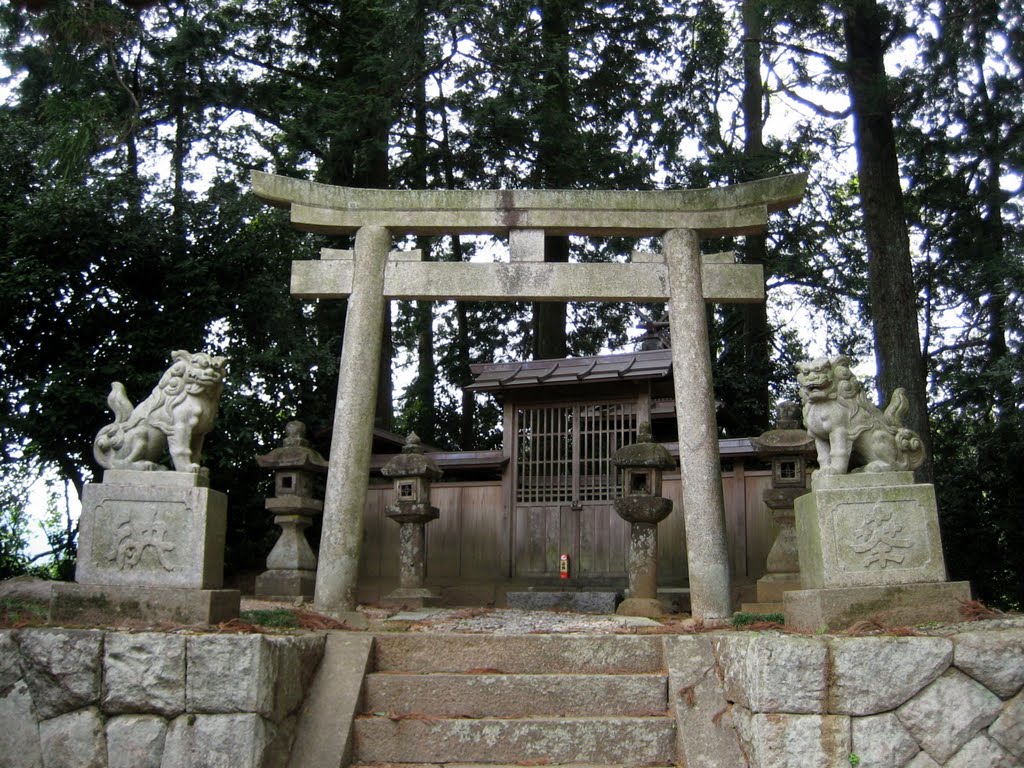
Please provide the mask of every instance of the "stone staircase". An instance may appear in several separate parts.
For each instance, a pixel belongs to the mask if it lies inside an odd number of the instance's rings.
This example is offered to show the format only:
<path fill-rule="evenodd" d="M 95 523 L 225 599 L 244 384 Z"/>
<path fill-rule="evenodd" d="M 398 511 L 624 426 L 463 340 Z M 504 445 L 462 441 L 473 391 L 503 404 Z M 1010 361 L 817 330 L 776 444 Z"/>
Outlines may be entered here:
<path fill-rule="evenodd" d="M 376 636 L 371 672 L 365 678 L 362 704 L 353 729 L 353 764 L 440 764 L 539 765 L 578 764 L 632 766 L 672 765 L 676 759 L 676 724 L 668 712 L 667 680 L 661 638 L 650 636 L 614 636 L 534 635 L 502 636 L 399 634 Z"/>

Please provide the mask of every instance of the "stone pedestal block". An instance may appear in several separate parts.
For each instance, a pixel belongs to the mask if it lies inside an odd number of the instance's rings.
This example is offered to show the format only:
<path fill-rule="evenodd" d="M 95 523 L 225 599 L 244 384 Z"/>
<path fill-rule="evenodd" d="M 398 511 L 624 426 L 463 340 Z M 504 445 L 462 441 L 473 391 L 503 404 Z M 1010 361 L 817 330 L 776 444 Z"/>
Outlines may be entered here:
<path fill-rule="evenodd" d="M 108 469 L 101 484 L 86 484 L 83 495 L 76 581 L 81 584 L 217 589 L 222 587 L 227 503 L 225 494 L 209 489 L 206 475 L 170 472 L 112 471 Z"/>
<path fill-rule="evenodd" d="M 809 630 L 842 629 L 862 620 L 873 620 L 885 625 L 905 625 L 936 621 L 958 621 L 960 602 L 971 599 L 968 582 L 947 583 L 940 538 L 934 488 L 925 484 L 914 484 L 911 472 L 814 475 L 811 493 L 796 499 L 796 522 L 802 590 L 784 593 L 786 627 Z"/>
<path fill-rule="evenodd" d="M 282 600 L 309 599 L 313 599 L 316 576 L 316 570 L 277 569 L 270 569 L 257 576 L 255 583 L 255 595 L 262 598 Z"/>
<path fill-rule="evenodd" d="M 238 616 L 240 595 L 236 590 L 222 590 L 227 502 L 225 494 L 209 489 L 206 473 L 116 470 L 107 470 L 102 483 L 86 485 L 83 493 L 76 584 L 55 585 L 51 600 L 51 618 L 85 620 L 94 613 L 149 620 L 171 620 L 186 623 L 218 623 Z"/>
<path fill-rule="evenodd" d="M 896 585 L 945 581 L 946 575 L 939 533 L 936 502 L 933 485 L 913 484 L 912 472 L 894 472 L 841 475 L 815 475 L 812 492 L 796 499 L 796 523 L 802 588 L 809 589 Z"/>

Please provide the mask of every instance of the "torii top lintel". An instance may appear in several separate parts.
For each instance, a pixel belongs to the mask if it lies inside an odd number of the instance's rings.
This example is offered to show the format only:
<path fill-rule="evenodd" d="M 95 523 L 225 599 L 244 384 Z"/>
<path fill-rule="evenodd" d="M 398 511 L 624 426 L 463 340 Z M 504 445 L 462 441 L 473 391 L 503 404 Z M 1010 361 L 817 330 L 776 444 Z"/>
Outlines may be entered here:
<path fill-rule="evenodd" d="M 327 234 L 345 234 L 369 225 L 385 226 L 397 234 L 505 234 L 514 229 L 544 230 L 546 234 L 657 236 L 671 229 L 691 229 L 703 236 L 754 234 L 765 229 L 769 213 L 790 207 L 801 200 L 806 184 L 806 174 L 793 174 L 722 187 L 688 190 L 621 191 L 617 190 L 381 190 L 334 186 L 253 171 L 253 189 L 258 198 L 270 204 L 291 208 L 292 223 L 299 229 Z"/>

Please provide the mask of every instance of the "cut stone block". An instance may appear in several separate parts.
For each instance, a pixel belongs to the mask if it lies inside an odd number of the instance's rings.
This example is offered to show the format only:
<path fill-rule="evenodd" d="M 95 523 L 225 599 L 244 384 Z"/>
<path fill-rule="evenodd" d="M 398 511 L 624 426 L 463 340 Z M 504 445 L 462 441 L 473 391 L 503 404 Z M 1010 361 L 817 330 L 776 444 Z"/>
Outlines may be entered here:
<path fill-rule="evenodd" d="M 366 634 L 333 632 L 327 633 L 322 660 L 303 703 L 288 764 L 289 768 L 305 768 L 324 765 L 349 765 L 351 761 L 352 741 L 352 722 L 355 717 L 363 680 L 369 664 L 374 638 Z"/>
<path fill-rule="evenodd" d="M 236 590 L 212 590 L 165 588 L 146 586 L 113 586 L 60 583 L 53 586 L 50 607 L 50 621 L 104 622 L 119 618 L 137 619 L 145 621 L 169 621 L 181 624 L 217 624 L 238 617 L 240 606 L 240 592 Z"/>
<path fill-rule="evenodd" d="M 750 768 L 776 768 L 781 765 L 790 768 L 819 768 L 823 766 L 839 766 L 847 764 L 851 750 L 850 718 L 845 716 L 784 714 L 753 714 L 743 729 L 746 753 L 750 759 Z"/>
<path fill-rule="evenodd" d="M 786 628 L 810 631 L 846 629 L 861 620 L 874 620 L 885 626 L 910 626 L 935 621 L 953 624 L 961 619 L 959 609 L 962 603 L 970 599 L 970 584 L 966 582 L 937 582 L 929 584 L 920 583 L 900 585 L 799 590 L 786 593 L 784 597 Z"/>
<path fill-rule="evenodd" d="M 486 674 L 412 674 L 376 673 L 367 676 L 364 686 L 365 710 L 394 712 L 399 714 L 422 713 L 444 717 L 518 717 L 551 715 L 574 716 L 618 715 L 647 716 L 665 713 L 667 697 L 665 676 L 657 674 L 631 675 L 516 674 L 512 675 Z"/>
<path fill-rule="evenodd" d="M 255 584 L 255 592 L 256 596 L 267 599 L 293 599 L 297 597 L 311 599 L 314 594 L 316 575 L 315 570 L 302 570 L 272 569 L 264 572 L 257 576 Z"/>
<path fill-rule="evenodd" d="M 5 690 L 21 679 L 22 675 L 20 660 L 20 653 L 13 630 L 0 630 L 0 691 Z"/>
<path fill-rule="evenodd" d="M 1000 631 L 975 631 L 962 633 L 953 637 L 955 666 L 991 690 L 1002 698 L 1007 699 L 1015 695 L 1024 685 L 1024 628 L 1012 628 Z"/>
<path fill-rule="evenodd" d="M 948 668 L 953 656 L 953 643 L 947 638 L 879 636 L 881 637 L 835 638 L 830 640 L 833 682 L 829 692 L 829 712 L 840 714 L 868 715 L 893 709 L 905 702 L 934 680 Z"/>
<path fill-rule="evenodd" d="M 861 764 L 875 768 L 901 768 L 920 751 L 919 745 L 893 713 L 888 712 L 879 715 L 852 718 L 852 752 L 860 758 Z"/>
<path fill-rule="evenodd" d="M 799 573 L 790 574 L 767 574 L 758 580 L 756 586 L 756 599 L 758 603 L 777 603 L 782 601 L 784 592 L 801 589 L 801 585 Z"/>
<path fill-rule="evenodd" d="M 815 476 L 814 491 L 795 500 L 796 526 L 803 589 L 838 588 L 946 581 L 946 574 L 939 533 L 937 510 L 933 485 L 913 484 L 911 473 L 865 473 L 849 475 Z"/>
<path fill-rule="evenodd" d="M 40 768 L 42 764 L 40 745 L 39 729 L 28 688 L 24 681 L 18 681 L 0 690 L 0 736 L 0 755 L 4 765 L 10 768 Z"/>
<path fill-rule="evenodd" d="M 916 696 L 895 711 L 902 723 L 924 749 L 939 763 L 944 763 L 963 746 L 998 717 L 1002 708 L 1000 700 L 988 690 L 956 669 L 950 669 Z"/>
<path fill-rule="evenodd" d="M 103 632 L 91 630 L 45 629 L 19 633 L 18 640 L 22 656 L 22 668 L 39 718 L 44 720 L 97 703 L 100 695 L 101 663 Z"/>
<path fill-rule="evenodd" d="M 234 768 L 238 766 L 264 766 L 264 757 L 272 738 L 271 729 L 258 714 L 219 714 L 215 715 L 184 715 L 177 718 L 169 725 L 161 768 Z"/>
<path fill-rule="evenodd" d="M 201 486 L 207 482 L 203 475 L 172 472 L 123 472 L 108 473 L 104 483 L 87 484 L 83 492 L 76 580 L 81 585 L 110 585 L 218 589 L 222 586 L 227 502 L 227 495 Z M 111 476 L 122 482 L 109 482 Z"/>
<path fill-rule="evenodd" d="M 274 704 L 272 718 L 275 722 L 281 722 L 298 710 L 311 686 L 313 678 L 323 657 L 327 637 L 325 633 L 319 633 L 296 636 L 267 636 L 265 641 L 269 644 L 276 671 L 273 700 Z"/>
<path fill-rule="evenodd" d="M 42 721 L 39 726 L 40 744 L 44 768 L 107 768 L 107 748 L 103 720 L 98 710 L 94 706 Z"/>
<path fill-rule="evenodd" d="M 185 710 L 185 679 L 186 675 L 185 636 L 160 633 L 142 633 L 132 634 L 110 632 L 106 637 L 104 652 L 104 689 L 102 703 L 103 710 L 108 713 L 153 713 L 173 718 Z"/>
<path fill-rule="evenodd" d="M 385 633 L 376 636 L 374 646 L 376 671 L 459 672 L 484 668 L 499 670 L 504 673 L 586 673 L 625 674 L 663 671 L 662 638 L 655 636 L 625 635 L 461 635 L 456 643 L 442 635 Z"/>
<path fill-rule="evenodd" d="M 915 755 L 910 761 L 905 764 L 904 768 L 942 768 L 928 754 L 928 753 L 922 750 Z"/>
<path fill-rule="evenodd" d="M 121 715 L 108 720 L 106 726 L 106 738 L 108 757 L 108 768 L 161 768 L 167 725 L 163 718 L 151 715 Z"/>
<path fill-rule="evenodd" d="M 960 749 L 954 756 L 944 763 L 944 768 L 1019 768 L 1019 763 L 1015 757 L 1006 751 L 997 743 L 983 733 L 977 736 Z"/>
<path fill-rule="evenodd" d="M 521 763 L 527 761 L 544 761 L 548 763 L 595 763 L 619 765 L 667 765 L 675 762 L 675 723 L 670 718 L 533 718 L 507 719 L 445 719 L 434 721 L 411 719 L 393 721 L 386 717 L 358 718 L 355 723 L 355 763 Z"/>
<path fill-rule="evenodd" d="M 269 716 L 273 713 L 273 698 L 276 673 L 276 660 L 270 646 L 261 635 L 208 635 L 190 636 L 187 641 L 187 661 L 188 667 L 186 687 L 187 711 L 191 713 L 251 712 Z"/>
<path fill-rule="evenodd" d="M 824 640 L 768 634 L 741 633 L 717 637 L 714 641 L 715 651 L 725 676 L 724 682 L 727 698 L 749 709 L 753 712 L 826 713 L 826 677 L 828 648 Z"/>
<path fill-rule="evenodd" d="M 723 683 L 717 672 L 714 652 L 709 638 L 697 636 L 666 638 L 665 655 L 669 676 L 669 706 L 676 719 L 676 746 L 679 764 L 698 765 L 708 768 L 733 768 L 745 764 L 733 715 L 733 707 L 726 697 Z"/>
<path fill-rule="evenodd" d="M 1004 705 L 1002 713 L 989 728 L 987 733 L 1008 751 L 1024 762 L 1024 691 Z"/>

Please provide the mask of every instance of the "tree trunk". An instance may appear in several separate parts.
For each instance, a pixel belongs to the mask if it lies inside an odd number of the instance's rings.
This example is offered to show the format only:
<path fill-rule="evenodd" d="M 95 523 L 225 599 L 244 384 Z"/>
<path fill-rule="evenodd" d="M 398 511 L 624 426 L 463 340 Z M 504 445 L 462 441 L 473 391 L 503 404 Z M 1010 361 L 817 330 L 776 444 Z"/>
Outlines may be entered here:
<path fill-rule="evenodd" d="M 571 109 L 570 12 L 568 0 L 543 0 L 541 4 L 541 24 L 543 88 L 538 110 L 538 132 L 537 175 L 543 188 L 554 189 L 570 187 L 575 180 L 575 160 L 568 141 L 574 130 Z M 534 303 L 534 359 L 564 358 L 567 353 L 566 302 Z M 569 238 L 565 236 L 545 237 L 544 257 L 546 262 L 567 262 L 569 258 Z"/>
<path fill-rule="evenodd" d="M 843 7 L 849 83 L 861 200 L 868 253 L 870 304 L 875 342 L 879 398 L 886 402 L 896 387 L 905 388 L 909 401 L 907 424 L 920 435 L 928 450 L 929 459 L 918 472 L 918 480 L 930 481 L 932 475 L 926 389 L 926 373 L 920 346 L 908 231 L 904 212 L 891 110 L 884 67 L 884 51 L 881 12 L 876 0 L 849 0 Z"/>
<path fill-rule="evenodd" d="M 742 100 L 744 120 L 744 182 L 764 176 L 765 160 L 763 138 L 763 87 L 761 75 L 761 41 L 763 34 L 763 0 L 744 0 L 742 11 L 744 34 L 744 86 Z M 770 428 L 770 394 L 769 387 L 770 355 L 769 348 L 770 336 L 766 302 L 740 305 L 742 320 L 742 339 L 744 374 L 750 377 L 750 392 L 754 393 L 748 407 L 744 408 L 748 416 L 751 433 L 758 433 Z M 742 261 L 747 264 L 765 264 L 767 257 L 767 240 L 765 234 L 746 235 Z"/>

